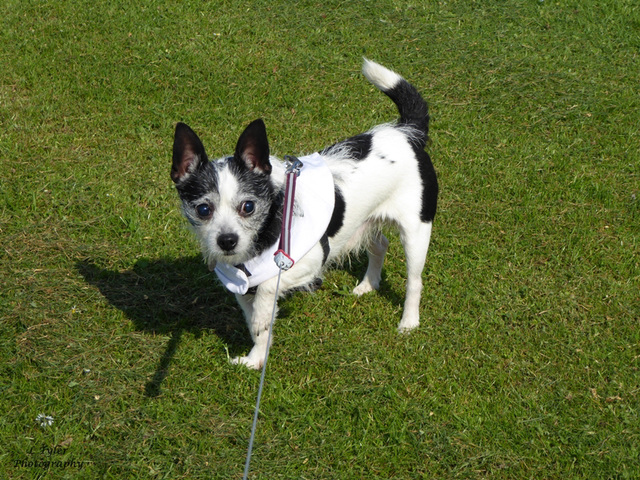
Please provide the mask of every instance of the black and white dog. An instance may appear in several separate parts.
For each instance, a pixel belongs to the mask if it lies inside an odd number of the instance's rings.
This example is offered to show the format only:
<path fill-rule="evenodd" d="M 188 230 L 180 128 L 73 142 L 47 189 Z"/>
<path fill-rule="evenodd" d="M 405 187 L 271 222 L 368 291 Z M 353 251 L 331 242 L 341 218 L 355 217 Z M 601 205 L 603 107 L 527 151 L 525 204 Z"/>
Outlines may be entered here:
<path fill-rule="evenodd" d="M 364 278 L 354 290 L 354 294 L 361 295 L 378 288 L 388 241 L 381 231 L 382 224 L 391 223 L 398 227 L 406 256 L 407 282 L 403 315 L 398 327 L 401 333 L 418 327 L 422 276 L 436 210 L 438 190 L 436 174 L 425 148 L 427 140 L 429 118 L 427 105 L 414 86 L 397 74 L 374 62 L 365 59 L 362 72 L 370 82 L 394 101 L 401 116 L 396 123 L 380 125 L 367 132 L 332 145 L 315 154 L 299 158 L 304 163 L 297 182 L 292 233 L 292 254 L 295 264 L 281 275 L 279 294 L 298 288 L 309 288 L 317 282 L 326 267 L 358 249 L 367 249 L 369 264 Z M 183 211 L 200 242 L 203 255 L 210 268 L 235 295 L 245 315 L 254 345 L 247 356 L 235 358 L 233 362 L 257 369 L 263 365 L 269 334 L 278 270 L 273 260 L 281 231 L 284 191 L 285 165 L 270 154 L 265 127 L 263 120 L 254 120 L 241 134 L 233 155 L 210 161 L 199 138 L 187 125 L 180 123 L 176 126 L 171 175 L 181 199 Z"/>

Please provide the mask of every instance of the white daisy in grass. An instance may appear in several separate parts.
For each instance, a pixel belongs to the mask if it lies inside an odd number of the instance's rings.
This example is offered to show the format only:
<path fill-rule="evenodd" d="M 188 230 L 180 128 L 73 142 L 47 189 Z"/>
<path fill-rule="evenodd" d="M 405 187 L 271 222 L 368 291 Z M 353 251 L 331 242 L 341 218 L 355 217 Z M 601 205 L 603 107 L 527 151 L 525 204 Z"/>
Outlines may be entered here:
<path fill-rule="evenodd" d="M 36 418 L 36 422 L 38 422 L 41 427 L 45 428 L 52 425 L 54 422 L 54 418 L 51 416 L 43 414 L 39 414 Z"/>

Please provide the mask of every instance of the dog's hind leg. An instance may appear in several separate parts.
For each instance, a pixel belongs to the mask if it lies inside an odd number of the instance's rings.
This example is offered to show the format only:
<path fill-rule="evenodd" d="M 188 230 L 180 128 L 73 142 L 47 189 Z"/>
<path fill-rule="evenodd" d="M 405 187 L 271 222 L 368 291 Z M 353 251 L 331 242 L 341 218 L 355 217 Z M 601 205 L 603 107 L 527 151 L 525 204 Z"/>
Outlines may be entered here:
<path fill-rule="evenodd" d="M 371 241 L 367 250 L 368 260 L 368 265 L 367 270 L 363 279 L 352 292 L 357 295 L 362 295 L 368 292 L 378 289 L 381 279 L 381 273 L 385 255 L 389 244 L 388 239 L 382 233 L 378 233 Z"/>
<path fill-rule="evenodd" d="M 432 222 L 420 222 L 414 229 L 401 229 L 401 237 L 405 252 L 407 267 L 407 279 L 406 292 L 403 315 L 398 327 L 400 333 L 407 332 L 419 326 L 419 321 L 420 299 L 422 291 L 422 274 L 429 246 L 432 228 Z"/>

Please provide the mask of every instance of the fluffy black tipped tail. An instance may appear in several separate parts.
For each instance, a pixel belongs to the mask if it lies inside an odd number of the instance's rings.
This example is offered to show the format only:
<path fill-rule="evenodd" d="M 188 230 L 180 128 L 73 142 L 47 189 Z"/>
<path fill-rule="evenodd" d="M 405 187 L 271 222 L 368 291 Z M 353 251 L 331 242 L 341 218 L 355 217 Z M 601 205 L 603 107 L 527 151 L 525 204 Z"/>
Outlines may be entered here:
<path fill-rule="evenodd" d="M 366 78 L 375 86 L 393 100 L 397 106 L 400 116 L 399 123 L 411 126 L 415 128 L 422 133 L 421 146 L 423 149 L 428 138 L 429 116 L 427 104 L 415 87 L 398 74 L 368 59 L 364 59 L 362 70 Z"/>

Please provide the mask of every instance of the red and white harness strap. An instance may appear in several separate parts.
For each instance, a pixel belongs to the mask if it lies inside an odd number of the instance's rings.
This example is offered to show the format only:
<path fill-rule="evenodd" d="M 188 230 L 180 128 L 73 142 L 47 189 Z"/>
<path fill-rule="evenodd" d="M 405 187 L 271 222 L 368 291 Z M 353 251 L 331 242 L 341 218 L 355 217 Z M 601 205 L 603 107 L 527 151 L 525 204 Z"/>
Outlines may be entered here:
<path fill-rule="evenodd" d="M 291 230 L 294 208 L 296 180 L 299 175 L 303 164 L 298 158 L 291 156 L 284 156 L 287 166 L 285 180 L 285 191 L 282 223 L 280 239 L 278 249 L 275 253 L 274 261 L 279 268 L 285 271 L 291 268 L 295 262 L 290 255 L 291 249 Z"/>

